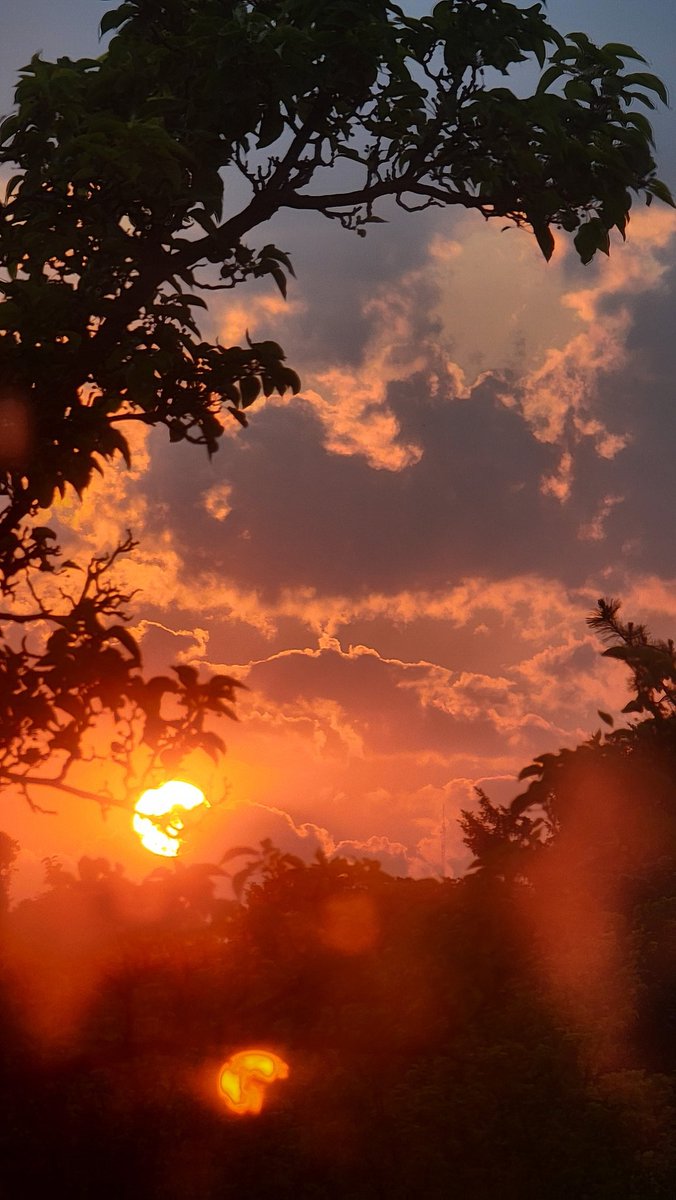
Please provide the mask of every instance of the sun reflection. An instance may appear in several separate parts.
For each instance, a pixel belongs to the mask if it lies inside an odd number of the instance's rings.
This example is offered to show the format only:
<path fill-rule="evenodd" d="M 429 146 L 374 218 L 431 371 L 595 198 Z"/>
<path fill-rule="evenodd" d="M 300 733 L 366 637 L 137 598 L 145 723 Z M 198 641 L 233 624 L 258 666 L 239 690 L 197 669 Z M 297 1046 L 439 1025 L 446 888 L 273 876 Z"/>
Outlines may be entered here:
<path fill-rule="evenodd" d="M 265 1050 L 251 1049 L 235 1053 L 222 1066 L 219 1078 L 219 1087 L 229 1111 L 239 1115 L 258 1115 L 263 1108 L 265 1088 L 274 1081 L 288 1078 L 289 1072 L 288 1064 L 276 1054 Z"/>
<path fill-rule="evenodd" d="M 144 847 L 152 853 L 166 857 L 176 857 L 183 842 L 181 834 L 185 827 L 185 814 L 207 803 L 203 792 L 194 785 L 173 779 L 155 789 L 145 791 L 136 803 L 132 825 Z"/>

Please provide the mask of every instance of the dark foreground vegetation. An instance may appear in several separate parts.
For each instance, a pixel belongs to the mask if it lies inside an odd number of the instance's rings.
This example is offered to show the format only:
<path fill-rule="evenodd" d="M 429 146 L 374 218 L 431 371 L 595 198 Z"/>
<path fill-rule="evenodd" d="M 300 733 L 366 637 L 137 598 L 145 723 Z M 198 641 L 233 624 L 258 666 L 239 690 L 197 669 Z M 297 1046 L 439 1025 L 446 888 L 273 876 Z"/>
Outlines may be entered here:
<path fill-rule="evenodd" d="M 460 881 L 388 879 L 373 862 L 297 861 L 265 845 L 230 902 L 216 896 L 220 866 L 159 871 L 137 886 L 104 861 L 82 858 L 77 877 L 48 862 L 44 894 L 11 909 L 7 897 L 15 844 L 0 834 L 0 955 L 0 1198 L 304 1198 L 453 1197 L 469 1200 L 671 1200 L 676 1193 L 674 1114 L 676 667 L 673 649 L 618 623 L 611 604 L 596 618 L 634 674 L 637 724 L 532 764 L 528 791 L 505 810 L 483 796 L 464 824 L 477 869 Z M 0 127 L 0 163 L 13 172 L 0 211 L 0 599 L 0 786 L 21 790 L 30 804 L 48 787 L 82 795 L 68 773 L 93 754 L 129 778 L 138 751 L 148 771 L 168 767 L 199 745 L 217 758 L 223 743 L 206 720 L 230 715 L 237 682 L 223 675 L 202 683 L 188 666 L 148 679 L 127 623 L 129 596 L 110 580 L 109 567 L 134 545 L 131 535 L 88 563 L 60 558 L 62 531 L 37 523 L 59 495 L 86 493 L 95 472 L 131 452 L 123 430 L 133 421 L 215 452 L 230 416 L 245 426 L 254 401 L 301 386 L 275 340 L 223 348 L 195 323 L 205 293 L 268 277 L 286 294 L 290 255 L 258 236 L 279 211 L 320 214 L 363 236 L 380 203 L 468 210 L 530 229 L 546 259 L 554 249 L 552 227 L 569 235 L 582 262 L 609 251 L 611 230 L 624 235 L 634 199 L 674 201 L 656 174 L 650 125 L 637 108 L 667 94 L 633 48 L 555 31 L 538 3 L 522 9 L 504 0 L 443 0 L 426 16 L 410 17 L 386 0 L 129 0 L 102 19 L 111 42 L 101 59 L 33 61 L 22 70 L 14 111 Z M 290 1066 L 258 1118 L 231 1118 L 217 1093 L 218 1066 L 233 1052 L 253 1044 L 277 1051 Z M 530 64 L 531 95 L 492 85 L 521 63 Z"/>
<path fill-rule="evenodd" d="M 595 620 L 633 671 L 639 721 L 527 767 L 528 790 L 505 809 L 483 797 L 463 825 L 476 865 L 462 880 L 388 878 L 376 862 L 320 858 L 308 865 L 263 843 L 257 855 L 233 850 L 222 866 L 161 869 L 137 885 L 103 860 L 81 859 L 77 877 L 48 862 L 44 894 L 3 912 L 2 1044 L 2 1196 L 141 1197 L 460 1197 L 467 1200 L 670 1200 L 676 1193 L 675 1115 L 676 985 L 676 723 L 670 689 L 674 647 L 651 641 L 640 627 L 624 626 L 608 604 Z M 219 1066 L 231 1052 L 251 1045 L 275 1050 L 289 1063 L 290 1077 L 269 1087 L 260 1117 L 228 1115 L 217 1088 Z M 237 899 L 219 899 L 215 883 L 223 870 L 232 870 Z M 8 879 L 15 845 L 3 834 L 4 881 Z"/>

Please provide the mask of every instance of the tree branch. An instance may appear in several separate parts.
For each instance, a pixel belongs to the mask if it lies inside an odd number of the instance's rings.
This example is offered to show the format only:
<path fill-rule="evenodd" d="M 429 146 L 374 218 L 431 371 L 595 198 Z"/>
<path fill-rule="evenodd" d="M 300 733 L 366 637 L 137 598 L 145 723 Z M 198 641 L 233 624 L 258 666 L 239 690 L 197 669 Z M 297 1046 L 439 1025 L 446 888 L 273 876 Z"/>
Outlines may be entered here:
<path fill-rule="evenodd" d="M 474 209 L 486 213 L 489 207 L 481 198 L 454 191 L 449 191 L 430 184 L 414 183 L 405 175 L 397 179 L 380 181 L 370 187 L 349 192 L 318 195 L 296 194 L 284 198 L 283 206 L 296 209 L 322 211 L 347 207 L 367 206 L 384 195 L 402 196 L 408 193 L 425 196 L 444 204 Z"/>
<path fill-rule="evenodd" d="M 56 778 L 39 777 L 22 775 L 18 773 L 7 771 L 1 771 L 0 778 L 9 782 L 16 783 L 24 787 L 35 786 L 50 787 L 76 797 L 88 800 L 92 800 L 105 807 L 111 806 L 126 809 L 127 806 L 107 795 L 103 797 L 96 793 L 70 785 Z M 44 811 L 55 811 L 53 810 L 40 810 Z"/>

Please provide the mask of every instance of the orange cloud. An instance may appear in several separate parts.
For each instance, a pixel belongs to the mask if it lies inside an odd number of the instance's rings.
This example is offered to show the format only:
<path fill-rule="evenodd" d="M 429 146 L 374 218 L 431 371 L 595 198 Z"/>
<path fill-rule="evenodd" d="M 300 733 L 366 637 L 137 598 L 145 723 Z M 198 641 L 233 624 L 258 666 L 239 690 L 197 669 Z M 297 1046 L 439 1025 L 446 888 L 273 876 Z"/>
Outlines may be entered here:
<path fill-rule="evenodd" d="M 212 317 L 218 328 L 218 337 L 221 344 L 228 346 L 245 344 L 247 334 L 254 340 L 260 340 L 268 335 L 265 331 L 272 323 L 276 329 L 305 313 L 305 306 L 302 300 L 294 296 L 285 300 L 280 294 L 271 293 L 260 295 L 250 294 L 245 302 L 240 300 L 217 301 L 211 304 Z"/>
<path fill-rule="evenodd" d="M 609 311 L 603 305 L 610 298 L 630 298 L 659 287 L 668 265 L 662 253 L 676 234 L 676 216 L 671 210 L 652 208 L 636 214 L 632 219 L 627 244 L 593 268 L 595 281 L 592 286 L 564 291 L 559 302 L 574 314 L 579 328 L 563 345 L 549 348 L 541 361 L 522 378 L 515 393 L 504 398 L 507 403 L 517 403 L 537 439 L 549 443 L 562 442 L 571 423 L 577 439 L 590 438 L 599 457 L 611 459 L 627 445 L 628 436 L 624 431 L 610 431 L 594 412 L 599 382 L 603 377 L 622 369 L 627 360 L 626 339 L 632 323 L 632 312 L 626 303 Z M 570 467 L 569 463 L 559 477 L 543 481 L 543 489 L 563 501 L 570 495 Z"/>
<path fill-rule="evenodd" d="M 569 451 L 564 451 L 561 456 L 557 471 L 551 475 L 543 477 L 539 488 L 543 494 L 552 496 L 561 502 L 565 501 L 570 497 L 573 477 L 573 458 Z"/>
<path fill-rule="evenodd" d="M 398 279 L 374 286 L 370 296 L 361 304 L 364 323 L 372 330 L 357 367 L 330 366 L 308 377 L 309 389 L 302 394 L 324 426 L 324 447 L 333 454 L 361 456 L 375 470 L 400 471 L 421 461 L 422 449 L 416 440 L 402 438 L 400 424 L 388 403 L 388 385 L 394 381 L 408 378 L 417 372 L 429 374 L 431 388 L 435 387 L 436 376 L 431 365 L 440 355 L 434 334 L 434 322 L 427 318 L 428 291 L 436 289 L 437 275 L 449 258 L 449 244 L 433 238 L 428 256 L 421 267 L 403 272 Z"/>
<path fill-rule="evenodd" d="M 624 498 L 618 495 L 609 494 L 604 496 L 597 511 L 591 518 L 580 525 L 578 532 L 578 538 L 583 541 L 602 542 L 606 536 L 605 523 L 615 507 L 622 503 Z"/>
<path fill-rule="evenodd" d="M 215 520 L 220 521 L 225 520 L 232 510 L 231 502 L 232 496 L 232 486 L 226 482 L 219 482 L 208 489 L 204 496 L 204 505 L 206 510 Z"/>

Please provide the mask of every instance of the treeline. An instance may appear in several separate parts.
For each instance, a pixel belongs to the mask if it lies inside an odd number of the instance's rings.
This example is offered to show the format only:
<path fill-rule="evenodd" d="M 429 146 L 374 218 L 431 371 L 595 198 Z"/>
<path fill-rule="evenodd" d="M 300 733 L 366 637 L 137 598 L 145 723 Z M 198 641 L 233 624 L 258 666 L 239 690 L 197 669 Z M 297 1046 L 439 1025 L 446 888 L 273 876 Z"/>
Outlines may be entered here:
<path fill-rule="evenodd" d="M 162 867 L 137 885 L 103 859 L 82 858 L 76 875 L 49 861 L 43 894 L 14 906 L 6 902 L 16 844 L 0 834 L 2 1068 L 0 1072 L 0 1196 L 138 1197 L 177 1200 L 251 1196 L 259 1200 L 454 1197 L 466 1200 L 673 1200 L 676 1190 L 676 662 L 673 644 L 653 642 L 641 626 L 622 625 L 612 604 L 591 620 L 632 672 L 631 722 L 572 749 L 542 756 L 522 772 L 525 790 L 508 807 L 496 806 L 483 794 L 461 821 L 475 864 L 462 880 L 390 878 L 374 861 L 319 857 L 308 865 L 264 842 L 257 851 L 234 847 L 218 865 Z M 220 1067 L 237 1050 L 267 1049 L 288 1064 L 289 1076 L 267 1087 L 259 1117 L 231 1116 L 217 1090 Z M 232 877 L 231 899 L 216 885 L 226 871 Z"/>
<path fill-rule="evenodd" d="M 103 860 L 82 859 L 75 877 L 51 862 L 44 894 L 8 910 L 3 918 L 1 1195 L 11 1197 L 66 1192 L 71 1197 L 364 1197 L 459 1196 L 471 1200 L 598 1200 L 666 1200 L 675 1194 L 673 985 L 676 972 L 676 902 L 662 861 L 655 877 L 628 875 L 626 862 L 595 891 L 585 866 L 576 876 L 573 866 L 562 892 L 555 846 L 538 878 L 485 868 L 458 881 L 393 879 L 375 862 L 320 858 L 307 866 L 265 843 L 250 868 L 240 902 L 215 896 L 216 867 L 162 869 L 135 885 Z M 246 1047 L 268 1047 L 289 1063 L 289 1078 L 269 1087 L 260 1117 L 231 1117 L 218 1095 L 218 1068 L 230 1053 Z"/>

